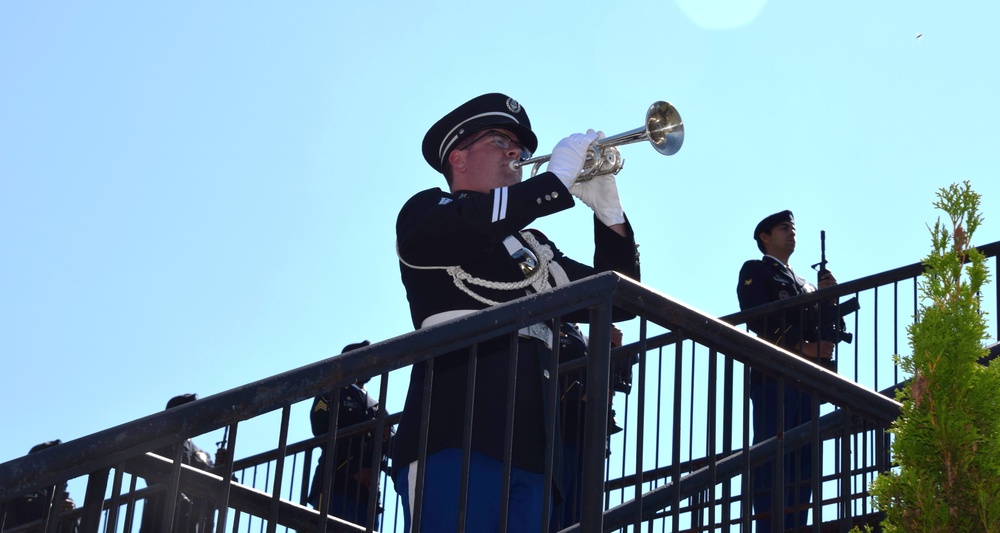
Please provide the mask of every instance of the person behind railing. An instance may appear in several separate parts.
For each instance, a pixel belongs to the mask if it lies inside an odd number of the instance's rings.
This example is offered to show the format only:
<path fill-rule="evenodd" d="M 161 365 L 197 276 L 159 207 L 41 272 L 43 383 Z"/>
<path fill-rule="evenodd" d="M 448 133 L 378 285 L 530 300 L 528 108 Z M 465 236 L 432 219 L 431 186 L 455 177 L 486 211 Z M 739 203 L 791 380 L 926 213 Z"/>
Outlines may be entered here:
<path fill-rule="evenodd" d="M 60 514 L 64 514 L 75 509 L 75 503 L 67 491 L 67 484 L 63 483 L 61 488 L 57 485 L 40 489 L 31 493 L 20 496 L 8 502 L 4 519 L 0 525 L 0 531 L 36 522 L 38 526 L 37 531 L 46 531 L 43 520 L 48 516 L 50 505 L 58 505 Z M 76 533 L 79 529 L 79 518 L 73 519 L 62 518 L 57 530 L 61 533 Z M 33 446 L 28 453 L 32 454 L 61 444 L 61 440 L 57 439 Z"/>
<path fill-rule="evenodd" d="M 202 498 L 179 493 L 176 501 L 172 532 L 177 533 L 210 533 L 214 528 L 215 507 L 212 502 Z M 210 455 L 193 443 L 192 439 L 187 439 L 179 444 L 158 450 L 154 453 L 170 460 L 174 459 L 179 445 L 182 463 L 199 469 L 218 474 L 224 474 L 229 457 L 226 448 L 218 449 L 214 462 Z M 163 531 L 165 497 L 161 492 L 145 498 L 140 527 L 140 533 L 157 533 Z M 172 398 L 167 402 L 166 411 L 197 400 L 197 394 L 182 394 Z"/>
<path fill-rule="evenodd" d="M 741 309 L 745 310 L 772 302 L 815 291 L 816 287 L 795 273 L 788 264 L 797 242 L 793 212 L 786 210 L 764 218 L 754 229 L 754 238 L 760 251 L 765 254 L 762 259 L 746 261 L 740 271 L 737 293 Z M 748 322 L 748 327 L 760 337 L 816 363 L 828 366 L 834 354 L 834 343 L 811 335 L 806 324 L 817 323 L 820 308 L 813 306 L 792 309 Z M 783 498 L 785 512 L 784 529 L 806 526 L 812 485 L 811 445 L 786 452 L 784 463 Z M 750 370 L 750 398 L 752 402 L 753 441 L 754 445 L 777 435 L 779 389 L 778 380 L 757 370 Z M 772 462 L 753 470 L 753 505 L 758 532 L 771 531 Z M 784 389 L 784 418 L 782 426 L 785 431 L 812 420 L 814 396 L 786 382 Z M 837 279 L 827 270 L 819 281 L 819 288 L 834 286 Z"/>
<path fill-rule="evenodd" d="M 333 457 L 335 462 L 332 477 L 324 490 L 322 481 L 327 451 L 322 451 L 313 477 L 308 501 L 317 510 L 321 509 L 324 497 L 329 497 L 329 514 L 365 527 L 372 510 L 377 515 L 381 514 L 377 489 L 375 502 L 369 502 L 371 477 L 376 444 L 373 427 L 361 434 L 345 437 L 337 436 Z M 337 430 L 376 419 L 379 406 L 377 401 L 369 395 L 365 388 L 366 379 L 341 388 L 337 416 Z M 329 433 L 330 407 L 333 403 L 334 394 L 331 392 L 315 397 L 309 414 L 313 435 L 318 437 Z M 388 474 L 388 461 L 394 432 L 391 427 L 386 427 L 383 433 L 383 440 L 378 468 Z M 342 353 L 370 345 L 368 340 L 359 343 L 349 344 L 343 349 Z M 375 518 L 375 530 L 379 529 L 379 517 Z"/>
<path fill-rule="evenodd" d="M 401 209 L 396 222 L 397 252 L 414 328 L 424 328 L 604 271 L 614 270 L 638 280 L 639 266 L 633 231 L 623 212 L 614 175 L 606 174 L 576 184 L 591 145 L 604 136 L 594 131 L 570 135 L 555 145 L 546 171 L 522 181 L 522 170 L 511 163 L 528 158 L 539 144 L 524 108 L 509 96 L 493 92 L 471 99 L 439 119 L 425 134 L 421 150 L 427 163 L 444 177 L 451 191 L 432 188 L 413 195 Z M 547 381 L 555 370 L 551 358 L 553 332 L 545 323 L 523 327 L 517 341 L 517 366 L 509 377 L 510 335 L 502 335 L 477 345 L 471 452 L 466 531 L 497 531 L 500 525 L 502 500 L 508 500 L 507 531 L 539 531 L 543 523 L 544 480 L 546 433 L 554 414 L 546 409 Z M 437 358 L 433 364 L 426 463 L 417 465 L 427 363 L 414 364 L 394 447 L 393 478 L 404 507 L 404 529 L 410 530 L 416 499 L 421 498 L 421 532 L 455 531 L 458 526 L 469 349 L 463 348 Z M 534 220 L 571 208 L 577 197 L 594 211 L 595 267 L 568 259 L 542 232 L 526 229 Z M 511 431 L 513 440 L 509 492 L 501 495 L 506 431 Z M 507 429 L 508 379 L 516 379 L 513 425 Z M 565 316 L 570 321 L 588 321 L 588 310 Z M 414 494 L 419 470 L 424 472 L 422 494 Z M 614 319 L 632 318 L 622 313 Z"/>
<path fill-rule="evenodd" d="M 559 374 L 560 386 L 559 419 L 562 436 L 562 462 L 561 499 L 554 505 L 550 525 L 550 531 L 558 531 L 580 522 L 581 488 L 583 464 L 584 412 L 586 401 L 586 368 Z M 612 361 L 608 411 L 608 441 L 606 445 L 606 457 L 610 456 L 610 437 L 624 429 L 618 425 L 612 403 L 615 392 L 630 393 L 632 377 L 632 364 L 637 359 L 619 360 Z M 588 340 L 576 323 L 565 322 L 561 324 L 559 358 L 561 363 L 588 357 Z M 623 333 L 618 327 L 612 326 L 611 348 L 622 346 Z"/>

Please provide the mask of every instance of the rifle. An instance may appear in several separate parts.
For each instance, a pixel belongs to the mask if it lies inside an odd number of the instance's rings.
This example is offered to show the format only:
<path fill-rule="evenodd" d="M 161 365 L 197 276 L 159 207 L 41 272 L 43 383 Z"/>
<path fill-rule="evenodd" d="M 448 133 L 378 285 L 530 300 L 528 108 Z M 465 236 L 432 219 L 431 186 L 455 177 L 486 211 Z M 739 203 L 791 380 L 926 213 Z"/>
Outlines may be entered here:
<path fill-rule="evenodd" d="M 851 343 L 853 339 L 853 334 L 847 332 L 843 317 L 855 312 L 861 307 L 856 296 L 848 300 L 826 306 L 826 312 L 822 313 L 823 323 L 820 329 L 820 339 L 836 342 L 843 342 Z M 813 269 L 817 270 L 817 285 L 824 275 L 829 273 L 826 267 L 827 262 L 825 251 L 825 231 L 821 230 L 820 234 L 821 244 L 821 255 L 820 262 L 812 265 Z"/>
<path fill-rule="evenodd" d="M 220 441 L 216 443 L 218 448 L 221 449 L 226 448 L 226 447 L 228 440 L 228 433 L 229 427 L 228 425 L 224 427 L 224 433 L 221 441 Z"/>
<path fill-rule="evenodd" d="M 825 254 L 825 230 L 821 230 L 820 234 L 821 244 L 821 257 L 820 262 L 810 266 L 815 270 L 817 270 L 817 284 L 828 271 L 826 268 L 827 262 Z"/>
<path fill-rule="evenodd" d="M 217 446 L 215 466 L 219 467 L 229 461 L 229 456 L 227 448 L 229 424 L 224 429 L 224 433 L 221 441 L 217 442 Z"/>

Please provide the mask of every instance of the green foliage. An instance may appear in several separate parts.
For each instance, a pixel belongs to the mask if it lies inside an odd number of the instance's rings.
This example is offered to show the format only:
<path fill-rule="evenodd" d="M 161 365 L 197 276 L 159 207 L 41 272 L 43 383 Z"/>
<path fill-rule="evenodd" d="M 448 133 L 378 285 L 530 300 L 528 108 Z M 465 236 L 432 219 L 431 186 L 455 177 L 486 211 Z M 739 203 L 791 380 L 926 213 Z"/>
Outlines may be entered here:
<path fill-rule="evenodd" d="M 923 261 L 927 269 L 920 283 L 921 305 L 919 319 L 907 329 L 913 356 L 897 358 L 897 363 L 914 378 L 896 397 L 902 404 L 902 414 L 889 430 L 894 436 L 892 451 L 896 467 L 874 480 L 871 489 L 876 508 L 887 513 L 882 529 L 887 532 L 1000 532 L 1000 363 L 984 367 L 976 362 L 989 353 L 983 345 L 988 336 L 985 316 L 980 307 L 980 290 L 990 279 L 984 256 L 969 244 L 982 219 L 979 210 L 980 197 L 967 182 L 940 190 L 934 206 L 949 214 L 950 226 L 939 221 L 931 229 L 932 253 Z"/>

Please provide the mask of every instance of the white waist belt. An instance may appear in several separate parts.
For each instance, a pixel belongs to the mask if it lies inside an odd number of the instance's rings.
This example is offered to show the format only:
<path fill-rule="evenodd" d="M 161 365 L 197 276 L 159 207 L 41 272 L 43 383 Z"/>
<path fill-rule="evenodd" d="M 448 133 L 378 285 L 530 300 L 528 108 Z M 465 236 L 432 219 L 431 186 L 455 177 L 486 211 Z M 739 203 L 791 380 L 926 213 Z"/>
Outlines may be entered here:
<path fill-rule="evenodd" d="M 553 334 L 550 328 L 544 323 L 537 323 L 522 328 L 518 330 L 519 336 L 527 338 L 534 338 L 540 340 L 551 350 L 553 342 Z M 477 310 L 451 310 L 432 315 L 423 320 L 420 327 L 425 328 L 472 313 L 477 312 Z"/>

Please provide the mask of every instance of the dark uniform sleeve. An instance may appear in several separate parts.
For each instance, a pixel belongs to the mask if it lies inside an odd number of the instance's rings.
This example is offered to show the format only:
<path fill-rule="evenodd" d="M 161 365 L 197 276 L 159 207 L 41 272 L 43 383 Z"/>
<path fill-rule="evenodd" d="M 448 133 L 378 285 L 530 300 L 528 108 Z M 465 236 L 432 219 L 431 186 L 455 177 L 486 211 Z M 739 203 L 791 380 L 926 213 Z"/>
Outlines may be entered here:
<path fill-rule="evenodd" d="M 768 290 L 768 278 L 770 274 L 767 267 L 761 261 L 753 260 L 744 263 L 740 272 L 737 293 L 741 310 L 746 310 L 771 302 L 771 297 Z M 748 322 L 748 328 L 760 336 L 764 336 L 766 322 L 764 317 Z"/>
<path fill-rule="evenodd" d="M 614 271 L 631 278 L 636 281 L 641 281 L 639 257 L 633 230 L 626 215 L 624 227 L 627 236 L 623 237 L 598 220 L 595 215 L 594 219 L 595 235 L 595 252 L 594 261 L 595 269 L 602 272 L 607 271 Z"/>
<path fill-rule="evenodd" d="M 310 420 L 312 432 L 315 437 L 325 435 L 329 429 L 329 409 L 330 397 L 327 395 L 322 395 L 314 398 L 310 413 Z"/>
<path fill-rule="evenodd" d="M 779 292 L 783 286 L 776 279 L 776 272 L 761 260 L 746 261 L 741 269 L 739 283 L 737 289 L 741 310 L 745 310 L 776 301 L 780 298 Z M 752 320 L 747 323 L 748 327 L 759 336 L 773 343 L 786 348 L 794 347 L 800 340 L 799 313 L 795 310 L 790 310 L 785 313 L 778 313 Z M 787 288 L 789 294 L 784 297 L 794 296 L 790 279 Z"/>
<path fill-rule="evenodd" d="M 571 281 L 576 281 L 600 272 L 613 271 L 640 282 L 639 260 L 633 230 L 626 216 L 625 226 L 626 236 L 622 236 L 594 217 L 594 237 L 595 247 L 593 267 L 574 260 L 562 254 L 554 244 L 546 240 L 554 250 L 554 261 L 562 267 Z M 589 323 L 589 310 L 583 310 L 565 315 L 563 321 Z M 616 307 L 612 313 L 612 320 L 616 322 L 634 318 L 634 314 Z"/>
<path fill-rule="evenodd" d="M 795 281 L 787 275 L 776 271 L 763 261 L 752 260 L 746 262 L 741 270 L 737 291 L 742 311 L 783 299 L 793 297 L 801 292 Z M 793 349 L 802 340 L 802 330 L 803 312 L 802 308 L 792 308 L 782 312 L 774 313 L 766 317 L 754 319 L 748 322 L 748 327 L 759 336 L 786 349 Z"/>
<path fill-rule="evenodd" d="M 439 189 L 431 189 L 418 194 L 405 204 L 397 219 L 397 240 L 398 252 L 402 260 L 417 266 L 460 265 L 480 258 L 485 244 L 497 244 L 507 236 L 519 231 L 538 218 L 570 208 L 574 205 L 573 197 L 554 174 L 547 172 L 514 185 L 494 190 L 487 194 L 473 193 L 448 201 L 448 195 Z"/>

